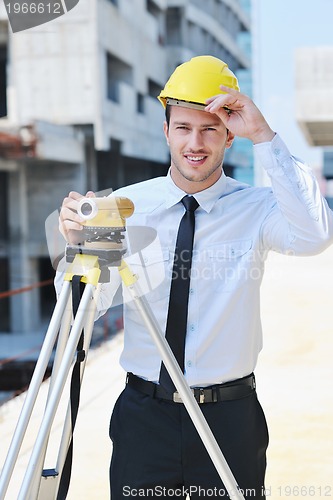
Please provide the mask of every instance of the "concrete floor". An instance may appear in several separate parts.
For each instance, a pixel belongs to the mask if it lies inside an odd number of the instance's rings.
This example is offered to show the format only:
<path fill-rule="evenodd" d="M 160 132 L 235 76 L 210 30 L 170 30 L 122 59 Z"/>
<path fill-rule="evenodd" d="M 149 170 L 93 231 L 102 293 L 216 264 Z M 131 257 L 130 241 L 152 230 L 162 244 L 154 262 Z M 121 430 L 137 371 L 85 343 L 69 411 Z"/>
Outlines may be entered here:
<path fill-rule="evenodd" d="M 303 498 L 319 499 L 333 497 L 333 361 L 333 246 L 319 256 L 295 258 L 272 254 L 266 265 L 266 275 L 262 288 L 262 316 L 264 331 L 264 348 L 256 371 L 258 394 L 265 411 L 270 431 L 270 441 L 266 487 L 267 498 L 278 499 Z M 116 398 L 123 386 L 125 375 L 119 367 L 118 360 L 122 345 L 122 337 L 118 336 L 98 349 L 90 351 L 82 388 L 81 403 L 74 440 L 74 460 L 69 500 L 105 500 L 109 499 L 108 470 L 111 448 L 108 436 L 109 418 Z M 0 407 L 0 467 L 4 461 L 23 401 L 23 395 Z M 17 500 L 20 482 L 26 467 L 37 424 L 42 413 L 42 405 L 39 404 L 33 417 L 5 500 Z M 59 443 L 63 417 L 60 409 L 60 415 L 56 418 L 52 439 L 49 446 L 46 467 L 55 467 L 55 446 Z M 46 383 L 41 390 L 41 396 L 46 393 Z"/>
<path fill-rule="evenodd" d="M 270 441 L 266 487 L 272 498 L 294 498 L 298 497 L 319 499 L 333 496 L 333 364 L 332 360 L 333 348 L 333 246 L 319 256 L 302 258 L 284 257 L 275 254 L 271 256 L 262 290 L 262 313 L 264 333 L 264 348 L 256 371 L 259 396 L 265 411 L 270 431 Z"/>

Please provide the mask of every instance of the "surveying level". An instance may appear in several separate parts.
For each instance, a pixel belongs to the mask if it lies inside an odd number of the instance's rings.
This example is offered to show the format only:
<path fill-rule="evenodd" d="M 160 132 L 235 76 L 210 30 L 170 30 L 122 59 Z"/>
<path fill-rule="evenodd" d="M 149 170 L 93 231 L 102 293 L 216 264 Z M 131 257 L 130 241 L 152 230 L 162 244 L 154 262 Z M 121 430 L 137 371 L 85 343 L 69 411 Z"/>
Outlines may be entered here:
<path fill-rule="evenodd" d="M 134 205 L 130 199 L 122 197 L 108 196 L 110 197 L 92 198 L 84 198 L 80 201 L 78 209 L 78 214 L 83 220 L 82 224 L 84 227 L 78 245 L 66 245 L 66 262 L 73 262 L 77 254 L 91 255 L 98 257 L 102 275 L 100 281 L 105 282 L 109 282 L 109 266 L 119 266 L 121 262 L 122 256 L 126 253 L 126 249 L 123 244 L 124 236 L 126 229 L 125 219 L 131 216 L 134 211 Z"/>
<path fill-rule="evenodd" d="M 150 307 L 142 292 L 136 275 L 132 273 L 123 256 L 127 250 L 123 244 L 124 234 L 126 230 L 125 219 L 131 216 L 134 210 L 133 203 L 126 198 L 111 196 L 105 198 L 86 198 L 80 201 L 79 211 L 85 226 L 83 239 L 76 245 L 68 245 L 66 249 L 66 260 L 68 264 L 61 292 L 57 301 L 20 415 L 0 478 L 0 500 L 4 500 L 45 372 L 55 344 L 57 344 L 45 410 L 20 490 L 17 500 L 65 500 L 69 486 L 71 469 L 73 432 L 79 405 L 79 393 L 92 334 L 98 298 L 101 284 L 110 281 L 109 267 L 117 267 L 124 287 L 128 290 L 157 348 L 184 405 L 204 444 L 231 499 L 245 499 L 194 396 Z M 74 378 L 77 382 L 75 390 L 71 391 L 55 468 L 44 469 L 44 462 L 53 421 L 72 365 L 72 387 Z"/>

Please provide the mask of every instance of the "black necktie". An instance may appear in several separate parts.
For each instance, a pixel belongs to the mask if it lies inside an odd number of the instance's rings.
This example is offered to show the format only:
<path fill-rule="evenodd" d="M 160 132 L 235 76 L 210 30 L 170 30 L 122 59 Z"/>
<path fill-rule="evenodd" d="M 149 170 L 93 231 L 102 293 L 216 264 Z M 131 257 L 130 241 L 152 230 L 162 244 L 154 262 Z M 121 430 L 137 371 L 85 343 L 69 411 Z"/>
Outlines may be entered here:
<path fill-rule="evenodd" d="M 198 202 L 191 196 L 186 196 L 181 200 L 184 205 L 186 211 L 180 223 L 176 243 L 173 268 L 166 331 L 166 338 L 183 372 L 184 372 L 184 360 L 185 340 L 187 325 L 188 303 L 193 244 L 195 224 L 195 211 L 198 206 Z M 168 392 L 174 392 L 175 387 L 163 363 L 162 363 L 159 382 Z"/>

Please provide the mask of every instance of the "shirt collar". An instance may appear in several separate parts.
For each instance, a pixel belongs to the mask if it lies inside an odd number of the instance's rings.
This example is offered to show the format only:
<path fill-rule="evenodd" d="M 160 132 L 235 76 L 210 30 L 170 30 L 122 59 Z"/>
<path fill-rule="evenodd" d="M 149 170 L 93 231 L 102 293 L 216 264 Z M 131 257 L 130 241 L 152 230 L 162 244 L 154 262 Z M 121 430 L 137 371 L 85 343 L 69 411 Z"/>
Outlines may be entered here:
<path fill-rule="evenodd" d="M 223 171 L 222 174 L 218 180 L 214 184 L 208 188 L 193 195 L 198 202 L 201 208 L 208 213 L 210 212 L 215 204 L 221 196 L 225 193 L 227 180 L 225 175 Z M 180 189 L 174 182 L 171 177 L 170 168 L 166 177 L 167 189 L 166 203 L 165 204 L 166 208 L 169 208 L 176 204 L 180 202 L 181 200 L 187 193 Z"/>

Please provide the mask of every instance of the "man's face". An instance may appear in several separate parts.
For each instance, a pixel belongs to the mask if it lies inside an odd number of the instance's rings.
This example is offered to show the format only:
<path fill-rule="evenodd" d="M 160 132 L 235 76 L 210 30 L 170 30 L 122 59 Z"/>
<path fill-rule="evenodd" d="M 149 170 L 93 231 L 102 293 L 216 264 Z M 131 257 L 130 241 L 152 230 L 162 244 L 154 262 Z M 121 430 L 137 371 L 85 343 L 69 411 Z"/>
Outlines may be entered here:
<path fill-rule="evenodd" d="M 226 127 L 217 115 L 202 111 L 186 108 L 179 106 L 172 106 L 171 108 L 169 128 L 164 122 L 164 132 L 170 148 L 171 162 L 171 174 L 172 178 L 178 187 L 189 193 L 199 192 L 215 183 L 221 175 L 225 149 L 230 147 L 234 137 L 230 132 L 228 133 Z"/>

